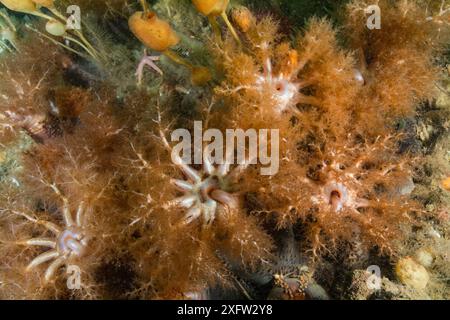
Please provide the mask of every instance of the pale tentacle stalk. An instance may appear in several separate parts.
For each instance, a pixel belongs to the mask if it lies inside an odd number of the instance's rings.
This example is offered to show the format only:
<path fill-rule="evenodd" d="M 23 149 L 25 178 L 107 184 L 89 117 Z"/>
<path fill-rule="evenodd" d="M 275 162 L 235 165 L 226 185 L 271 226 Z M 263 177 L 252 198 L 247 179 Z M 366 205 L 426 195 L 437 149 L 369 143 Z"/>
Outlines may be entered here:
<path fill-rule="evenodd" d="M 16 33 L 17 31 L 15 26 L 7 14 L 0 10 L 0 48 L 2 48 L 10 52 L 19 51 L 16 45 Z"/>

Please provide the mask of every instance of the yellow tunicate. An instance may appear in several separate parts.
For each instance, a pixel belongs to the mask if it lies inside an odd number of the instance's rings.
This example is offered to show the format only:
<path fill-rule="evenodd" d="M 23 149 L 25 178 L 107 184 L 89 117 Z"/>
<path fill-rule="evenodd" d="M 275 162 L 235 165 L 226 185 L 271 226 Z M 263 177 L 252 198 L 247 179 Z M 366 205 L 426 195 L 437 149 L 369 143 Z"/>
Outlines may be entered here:
<path fill-rule="evenodd" d="M 195 7 L 196 7 L 198 11 L 206 16 L 217 16 L 222 14 L 226 9 L 229 3 L 229 0 L 192 0 L 193 3 Z"/>
<path fill-rule="evenodd" d="M 158 18 L 154 12 L 150 12 L 146 13 L 142 12 L 137 12 L 129 18 L 129 26 L 134 35 L 146 46 L 154 50 L 162 52 L 177 44 L 180 40 L 179 38 L 168 23 Z"/>
<path fill-rule="evenodd" d="M 43 7 L 49 8 L 54 7 L 54 0 L 31 0 L 38 5 L 42 6 Z"/>
<path fill-rule="evenodd" d="M 0 0 L 1 3 L 5 5 L 8 9 L 15 11 L 27 13 L 36 11 L 37 10 L 36 5 L 32 0 Z"/>

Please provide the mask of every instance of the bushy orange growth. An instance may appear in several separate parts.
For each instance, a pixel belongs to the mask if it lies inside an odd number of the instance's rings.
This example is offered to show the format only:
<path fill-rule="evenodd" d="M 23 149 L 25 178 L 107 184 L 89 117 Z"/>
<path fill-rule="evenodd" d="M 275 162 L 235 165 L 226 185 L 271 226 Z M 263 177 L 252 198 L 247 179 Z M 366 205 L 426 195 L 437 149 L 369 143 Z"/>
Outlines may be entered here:
<path fill-rule="evenodd" d="M 285 164 L 278 175 L 267 180 L 263 180 L 259 183 L 261 187 L 252 189 L 253 183 L 248 190 L 253 196 L 254 213 L 268 213 L 268 217 L 275 217 L 279 227 L 283 228 L 300 220 L 311 250 L 315 257 L 345 248 L 346 243 L 358 242 L 365 252 L 376 246 L 382 253 L 395 254 L 395 240 L 402 237 L 401 225 L 412 221 L 411 215 L 419 207 L 408 197 L 414 187 L 411 174 L 413 162 L 408 156 L 400 156 L 395 153 L 396 147 L 394 137 L 380 137 L 374 141 L 360 141 L 349 136 L 345 141 L 327 141 L 322 144 L 316 142 L 310 144 L 310 150 L 303 154 L 303 165 L 293 161 Z"/>
<path fill-rule="evenodd" d="M 239 191 L 239 182 L 245 178 L 245 173 L 237 168 L 214 167 L 206 159 L 203 166 L 190 166 L 179 161 L 171 162 L 171 147 L 158 125 L 152 129 L 156 136 L 140 141 L 130 142 L 130 156 L 128 160 L 132 165 L 125 183 L 129 191 L 131 211 L 129 233 L 137 239 L 131 250 L 137 259 L 142 282 L 140 290 L 134 293 L 147 298 L 186 298 L 213 285 L 228 286 L 233 284 L 228 265 L 253 269 L 269 262 L 273 245 L 270 238 L 264 231 L 256 218 L 248 215 L 243 205 L 243 195 Z"/>
<path fill-rule="evenodd" d="M 391 129 L 393 119 L 412 114 L 417 103 L 433 97 L 434 83 L 439 77 L 439 69 L 432 63 L 446 36 L 444 13 L 432 17 L 414 1 L 378 1 L 382 11 L 382 30 L 366 30 L 365 0 L 356 0 L 349 4 L 344 33 L 349 40 L 345 49 L 338 40 L 338 32 L 329 21 L 312 18 L 303 32 L 293 41 L 280 33 L 277 23 L 270 16 L 258 19 L 247 9 L 241 8 L 232 15 L 240 33 L 222 40 L 219 28 L 210 47 L 216 62 L 217 87 L 213 88 L 213 81 L 201 88 L 183 87 L 168 74 L 158 91 L 150 87 L 140 88 L 119 82 L 116 74 L 132 77 L 135 71 L 119 65 L 119 58 L 131 61 L 119 52 L 106 71 L 97 76 L 91 64 L 84 64 L 55 45 L 50 45 L 38 37 L 26 37 L 28 42 L 18 41 L 18 52 L 0 59 L 0 146 L 21 145 L 20 132 L 29 136 L 18 166 L 0 185 L 0 275 L 0 298 L 201 298 L 212 286 L 235 286 L 234 273 L 246 274 L 264 270 L 281 271 L 273 241 L 281 228 L 293 235 L 288 248 L 276 248 L 289 253 L 292 266 L 306 263 L 299 256 L 306 244 L 313 258 L 347 249 L 349 244 L 365 252 L 375 248 L 381 253 L 396 254 L 396 242 L 404 235 L 402 228 L 412 226 L 419 206 L 411 199 L 413 158 L 397 148 L 401 135 Z M 237 165 L 230 163 L 215 164 L 204 153 L 201 164 L 190 165 L 174 154 L 169 130 L 180 128 L 192 129 L 192 122 L 200 113 L 195 108 L 203 98 L 210 103 L 204 128 L 217 128 L 222 134 L 227 129 L 279 129 L 279 171 L 271 176 L 261 176 L 260 165 L 247 162 Z M 80 267 L 82 290 L 70 291 L 66 284 L 70 264 Z M 294 280 L 300 291 L 300 283 L 293 278 L 277 275 L 275 283 L 283 288 Z M 108 1 L 104 5 L 114 12 L 128 1 Z M 193 73 L 203 70 L 188 64 Z M 174 52 L 168 56 L 178 59 Z"/>
<path fill-rule="evenodd" d="M 448 36 L 444 17 L 429 13 L 415 1 L 402 1 L 394 5 L 388 1 L 380 1 L 382 29 L 369 30 L 366 25 L 368 16 L 364 10 L 370 3 L 363 1 L 354 1 L 348 5 L 344 32 L 350 40 L 350 51 L 346 52 L 336 40 L 336 32 L 327 21 L 312 19 L 294 47 L 280 37 L 276 24 L 270 17 L 259 20 L 247 18 L 248 26 L 242 30 L 243 48 L 229 39 L 219 43 L 214 47 L 223 69 L 225 79 L 216 90 L 216 95 L 228 102 L 228 110 L 223 110 L 232 127 L 245 128 L 280 128 L 281 171 L 273 177 L 261 177 L 255 172 L 254 178 L 248 178 L 248 195 L 252 202 L 253 212 L 269 212 L 275 215 L 280 227 L 295 223 L 300 219 L 315 256 L 321 252 L 342 249 L 345 242 L 357 241 L 366 251 L 376 245 L 382 252 L 394 252 L 394 239 L 402 236 L 399 225 L 409 221 L 407 213 L 416 210 L 416 203 L 407 200 L 412 185 L 411 170 L 413 162 L 407 154 L 396 154 L 397 135 L 390 136 L 394 119 L 411 115 L 419 102 L 432 99 L 435 94 L 435 83 L 439 78 L 439 69 L 435 64 L 435 58 Z"/>
<path fill-rule="evenodd" d="M 97 241 L 103 236 L 102 225 L 107 221 L 99 219 L 98 213 L 105 209 L 99 205 L 103 200 L 104 190 L 89 189 L 89 181 L 75 181 L 65 180 L 69 188 L 64 188 L 59 184 L 45 180 L 45 176 L 31 177 L 37 180 L 33 186 L 38 187 L 39 196 L 34 196 L 26 193 L 16 194 L 12 198 L 2 199 L 2 219 L 7 219 L 8 223 L 2 226 L 2 252 L 7 258 L 1 269 L 1 273 L 3 277 L 1 295 L 6 298 L 15 299 L 20 298 L 39 299 L 60 297 L 95 298 L 101 295 L 93 279 L 94 271 L 103 254 L 106 241 Z M 73 291 L 67 285 L 69 277 L 73 272 L 70 266 L 75 266 L 79 271 L 80 287 Z M 30 188 L 27 183 L 23 182 L 20 186 Z M 72 195 L 70 188 L 77 191 Z M 91 180 L 99 177 L 92 175 Z M 83 167 L 83 174 L 88 174 Z M 81 198 L 78 193 L 84 193 Z M 22 291 L 16 289 L 21 287 Z"/>
<path fill-rule="evenodd" d="M 1 250 L 7 259 L 1 267 L 2 287 L 0 295 L 7 298 L 96 298 L 107 296 L 102 283 L 96 279 L 97 270 L 105 257 L 121 250 L 116 236 L 123 230 L 120 200 L 115 194 L 117 190 L 120 152 L 124 145 L 123 131 L 113 116 L 113 103 L 100 91 L 95 95 L 88 90 L 67 85 L 61 86 L 64 68 L 44 69 L 37 67 L 20 70 L 15 69 L 20 77 L 31 79 L 15 84 L 17 91 L 5 91 L 8 96 L 5 114 L 9 115 L 10 127 L 27 134 L 35 141 L 22 156 L 20 169 L 9 179 L 16 184 L 10 187 L 1 185 Z M 81 288 L 72 290 L 67 285 L 70 274 L 80 268 Z M 19 120 L 31 118 L 32 127 L 25 126 Z M 14 85 L 14 80 L 2 83 L 4 87 Z M 10 72 L 14 66 L 8 63 L 5 72 Z M 33 79 L 42 79 L 36 84 Z M 26 68 L 26 64 L 20 66 Z"/>
<path fill-rule="evenodd" d="M 251 25 L 244 34 L 244 49 L 231 39 L 216 45 L 215 50 L 223 66 L 225 81 L 215 90 L 219 96 L 230 100 L 229 118 L 234 127 L 245 128 L 288 128 L 290 117 L 295 116 L 300 119 L 302 125 L 309 126 L 308 119 L 303 119 L 302 109 L 309 106 L 315 110 L 316 116 L 322 116 L 325 123 L 332 123 L 331 129 L 344 130 L 348 124 L 351 114 L 349 108 L 359 88 L 358 83 L 355 79 L 353 67 L 354 63 L 352 57 L 339 48 L 336 38 L 336 33 L 328 21 L 312 19 L 303 35 L 298 36 L 293 47 L 287 39 L 281 39 L 277 23 L 267 16 L 259 21 L 250 20 Z"/>
<path fill-rule="evenodd" d="M 364 78 L 365 84 L 354 103 L 354 109 L 358 115 L 360 121 L 365 123 L 370 114 L 370 120 L 367 124 L 370 129 L 379 133 L 386 128 L 387 119 L 392 119 L 413 114 L 417 103 L 434 98 L 437 90 L 435 84 L 439 79 L 439 69 L 435 64 L 436 54 L 449 42 L 450 28 L 448 22 L 444 23 L 450 16 L 449 12 L 442 16 L 428 10 L 417 1 L 400 0 L 393 5 L 392 1 L 382 0 L 377 2 L 381 15 L 381 28 L 371 30 L 366 26 L 369 15 L 365 13 L 365 9 L 372 5 L 371 1 L 357 0 L 350 3 L 347 7 L 345 29 L 351 45 L 359 60 L 358 68 Z"/>
<path fill-rule="evenodd" d="M 4 144 L 9 140 L 14 140 L 20 130 L 25 130 L 36 137 L 44 134 L 41 129 L 47 115 L 50 111 L 50 107 L 48 99 L 46 95 L 49 87 L 54 86 L 61 80 L 61 75 L 59 72 L 61 58 L 63 54 L 56 46 L 45 44 L 43 40 L 37 37 L 30 37 L 26 46 L 21 46 L 20 52 L 15 55 L 7 56 L 3 56 L 0 60 L 0 76 L 2 80 L 0 83 L 0 131 Z M 36 59 L 36 52 L 40 52 L 38 61 Z M 47 50 L 40 50 L 44 45 Z"/>
<path fill-rule="evenodd" d="M 38 299 L 61 298 L 98 298 L 103 296 L 100 284 L 95 282 L 95 271 L 105 253 L 105 248 L 112 247 L 114 224 L 110 223 L 118 213 L 111 205 L 113 175 L 106 175 L 96 170 L 94 158 L 90 160 L 72 146 L 67 146 L 65 139 L 61 138 L 45 145 L 39 145 L 27 155 L 24 162 L 23 175 L 14 177 L 18 186 L 8 191 L 2 188 L 1 231 L 2 253 L 7 261 L 2 263 L 1 272 L 3 285 L 0 293 L 2 297 L 15 299 L 20 298 Z M 78 281 L 69 279 L 79 279 L 80 286 L 72 288 L 68 285 L 71 280 L 75 285 Z"/>

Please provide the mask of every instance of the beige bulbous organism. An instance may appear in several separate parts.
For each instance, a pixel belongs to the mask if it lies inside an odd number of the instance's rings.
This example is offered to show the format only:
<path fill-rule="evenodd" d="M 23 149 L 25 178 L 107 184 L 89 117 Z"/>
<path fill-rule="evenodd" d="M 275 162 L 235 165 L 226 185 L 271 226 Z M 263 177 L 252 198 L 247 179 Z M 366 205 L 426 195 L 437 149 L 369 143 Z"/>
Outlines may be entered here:
<path fill-rule="evenodd" d="M 410 257 L 406 257 L 399 260 L 397 263 L 395 268 L 396 274 L 399 279 L 403 284 L 407 285 L 416 289 L 425 289 L 429 281 L 429 275 L 426 269 L 421 265 L 416 262 Z"/>
<path fill-rule="evenodd" d="M 58 37 L 62 36 L 66 34 L 66 28 L 64 24 L 59 21 L 55 20 L 49 20 L 46 24 L 45 28 L 48 33 L 54 36 L 58 36 Z"/>

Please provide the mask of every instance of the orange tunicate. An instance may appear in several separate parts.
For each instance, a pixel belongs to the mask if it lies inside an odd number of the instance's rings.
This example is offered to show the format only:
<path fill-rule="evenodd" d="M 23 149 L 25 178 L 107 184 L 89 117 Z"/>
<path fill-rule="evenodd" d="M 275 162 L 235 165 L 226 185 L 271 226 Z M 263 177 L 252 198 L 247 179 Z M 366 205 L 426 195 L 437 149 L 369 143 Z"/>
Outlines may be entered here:
<path fill-rule="evenodd" d="M 208 68 L 204 67 L 193 67 L 192 71 L 191 80 L 192 84 L 196 86 L 201 86 L 205 84 L 210 81 L 212 77 L 211 73 Z"/>
<path fill-rule="evenodd" d="M 442 186 L 445 190 L 450 191 L 450 176 L 448 177 L 442 181 Z"/>
<path fill-rule="evenodd" d="M 289 58 L 289 64 L 293 69 L 297 68 L 299 61 L 299 56 L 297 51 L 293 49 L 291 49 L 288 54 Z"/>
<path fill-rule="evenodd" d="M 217 16 L 222 14 L 226 9 L 229 3 L 229 0 L 192 0 L 193 3 L 197 10 L 206 16 Z"/>
<path fill-rule="evenodd" d="M 289 75 L 296 71 L 298 67 L 299 63 L 299 56 L 297 51 L 293 49 L 289 49 L 289 50 L 286 55 L 286 59 L 283 60 L 280 67 L 280 73 L 285 75 Z"/>
<path fill-rule="evenodd" d="M 0 0 L 1 3 L 5 5 L 8 9 L 15 11 L 27 13 L 36 11 L 37 10 L 36 5 L 32 0 Z"/>
<path fill-rule="evenodd" d="M 180 39 L 167 22 L 162 20 L 153 12 L 143 13 L 145 12 L 135 12 L 129 19 L 129 26 L 134 35 L 144 44 L 151 49 L 162 52 L 177 44 L 180 40 Z"/>
<path fill-rule="evenodd" d="M 54 7 L 54 0 L 33 0 L 34 3 L 43 7 L 50 8 Z"/>

